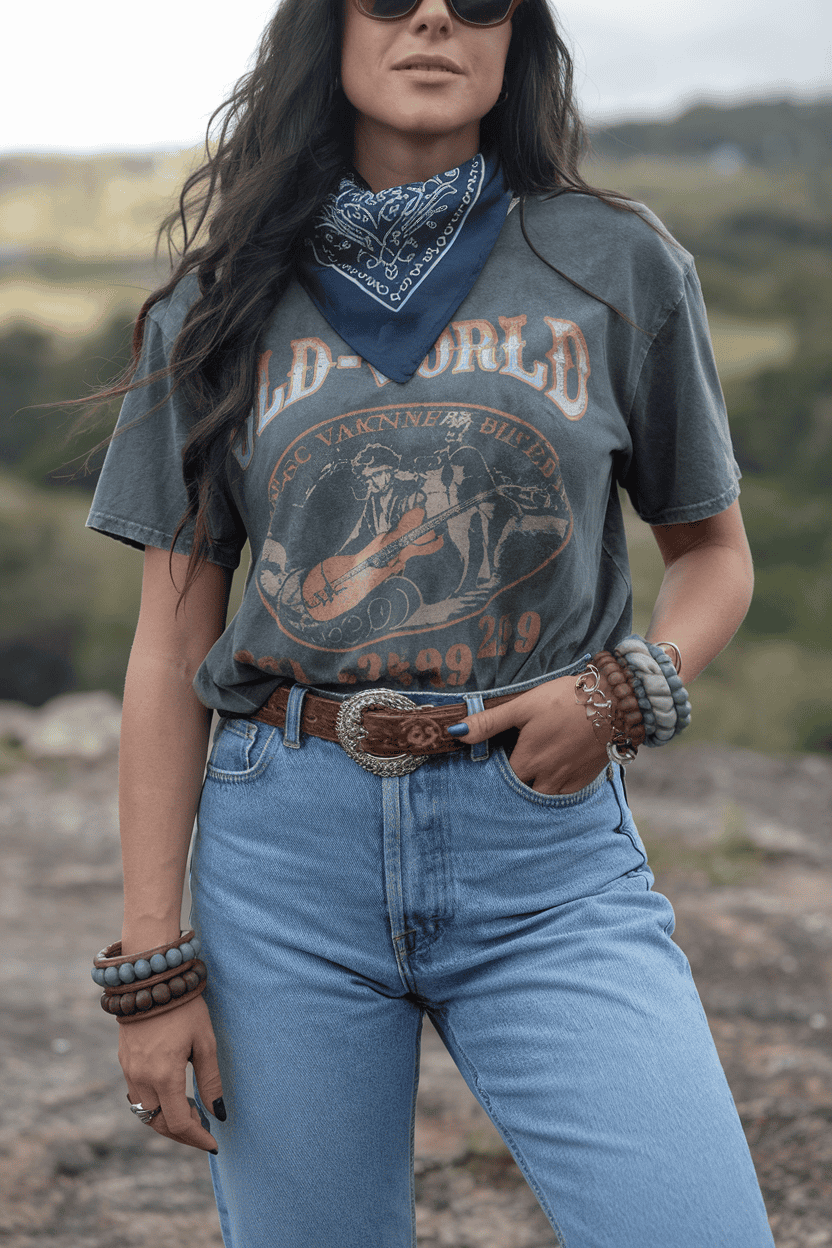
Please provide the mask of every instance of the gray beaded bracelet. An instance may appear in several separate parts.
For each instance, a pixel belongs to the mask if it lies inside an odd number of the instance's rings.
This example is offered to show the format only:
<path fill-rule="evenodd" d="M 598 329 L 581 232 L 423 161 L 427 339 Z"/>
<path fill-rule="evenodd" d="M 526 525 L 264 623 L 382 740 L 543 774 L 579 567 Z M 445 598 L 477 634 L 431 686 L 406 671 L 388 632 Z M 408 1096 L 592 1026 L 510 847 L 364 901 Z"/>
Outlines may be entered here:
<path fill-rule="evenodd" d="M 677 723 L 676 730 L 677 734 L 690 724 L 692 710 L 689 696 L 671 659 L 663 649 L 647 641 L 645 643 L 651 655 L 663 671 L 676 706 L 677 714 Z"/>
<path fill-rule="evenodd" d="M 690 724 L 691 710 L 689 698 L 672 661 L 665 651 L 637 635 L 630 635 L 616 646 L 614 652 L 620 664 L 626 667 L 645 720 L 646 738 L 645 744 L 649 747 L 656 747 L 666 743 Z M 649 707 L 649 713 L 641 702 L 642 697 Z"/>
<path fill-rule="evenodd" d="M 201 950 L 201 943 L 195 935 L 177 945 L 173 944 L 164 951 L 153 952 L 149 958 L 141 954 L 132 961 L 110 957 L 109 947 L 98 954 L 91 972 L 93 981 L 100 987 L 115 987 L 147 979 L 168 969 L 174 969 L 186 962 L 191 962 Z M 118 962 L 107 966 L 102 966 L 98 964 L 105 961 Z"/>
<path fill-rule="evenodd" d="M 623 657 L 629 670 L 639 676 L 656 721 L 646 741 L 648 745 L 664 744 L 675 735 L 677 719 L 676 707 L 664 673 L 649 653 L 643 638 L 636 636 L 626 638 L 615 647 L 616 657 Z"/>
<path fill-rule="evenodd" d="M 638 674 L 629 668 L 623 656 L 615 655 L 619 665 L 625 672 L 629 680 L 641 711 L 646 732 L 648 737 L 654 729 L 656 721 L 650 703 Z"/>

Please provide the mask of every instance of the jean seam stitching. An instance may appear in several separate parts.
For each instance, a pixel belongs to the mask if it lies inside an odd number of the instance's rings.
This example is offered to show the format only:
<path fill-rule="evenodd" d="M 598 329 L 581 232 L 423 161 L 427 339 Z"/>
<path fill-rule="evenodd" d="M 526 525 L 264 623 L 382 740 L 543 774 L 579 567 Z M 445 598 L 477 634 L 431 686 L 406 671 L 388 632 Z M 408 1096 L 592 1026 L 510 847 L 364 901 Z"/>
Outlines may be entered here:
<path fill-rule="evenodd" d="M 508 1130 L 496 1108 L 494 1100 L 487 1094 L 480 1081 L 477 1070 L 464 1050 L 446 1016 L 443 1021 L 444 1026 L 453 1037 L 454 1043 L 460 1055 L 466 1063 L 483 1103 L 513 1155 L 527 1182 L 534 1193 L 551 1224 L 558 1241 L 558 1248 L 567 1248 L 566 1239 L 555 1217 L 554 1212 L 532 1172 L 512 1133 Z"/>
<path fill-rule="evenodd" d="M 382 789 L 383 850 L 385 878 L 384 882 L 386 902 L 390 924 L 391 941 L 401 981 L 409 992 L 414 990 L 407 964 L 406 931 L 396 931 L 400 924 L 404 927 L 405 915 L 401 871 L 401 812 L 399 780 L 394 777 L 381 779 Z M 390 818 L 392 814 L 395 823 L 394 840 L 390 842 Z"/>
<path fill-rule="evenodd" d="M 590 800 L 609 778 L 609 768 L 607 767 L 587 786 L 573 794 L 539 794 L 529 787 L 523 785 L 512 770 L 504 747 L 500 746 L 492 751 L 501 775 L 512 790 L 532 804 L 550 808 L 568 808 L 584 804 Z"/>
<path fill-rule="evenodd" d="M 215 767 L 209 762 L 205 770 L 209 776 L 221 783 L 229 783 L 234 784 L 245 783 L 259 776 L 268 767 L 273 752 L 269 748 L 278 729 L 272 728 L 264 742 L 262 751 L 255 766 L 244 772 L 232 772 L 224 771 Z"/>
<path fill-rule="evenodd" d="M 636 851 L 642 858 L 642 866 L 649 866 L 646 852 L 638 843 L 629 830 L 625 825 L 627 821 L 627 812 L 614 782 L 610 778 L 610 782 L 619 809 L 620 819 L 619 824 L 616 831 L 618 835 L 626 836 Z"/>

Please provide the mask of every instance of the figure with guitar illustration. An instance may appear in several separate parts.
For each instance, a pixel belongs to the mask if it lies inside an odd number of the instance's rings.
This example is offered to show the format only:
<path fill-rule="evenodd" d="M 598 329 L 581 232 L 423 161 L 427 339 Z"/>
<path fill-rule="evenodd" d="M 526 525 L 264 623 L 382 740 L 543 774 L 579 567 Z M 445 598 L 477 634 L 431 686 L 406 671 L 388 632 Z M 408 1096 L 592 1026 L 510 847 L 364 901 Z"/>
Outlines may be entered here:
<path fill-rule="evenodd" d="M 564 547 L 571 530 L 571 517 L 561 479 L 550 479 L 541 486 L 526 485 L 490 468 L 479 450 L 466 444 L 440 442 L 438 449 L 414 458 L 408 472 L 402 469 L 400 455 L 391 447 L 373 442 L 349 459 L 330 460 L 302 501 L 311 531 L 323 535 L 330 548 L 309 568 L 287 569 L 284 548 L 271 537 L 265 542 L 259 565 L 260 587 L 264 600 L 290 634 L 337 650 L 389 639 L 404 628 L 441 629 L 463 616 L 483 611 L 494 595 L 507 585 L 502 561 L 512 555 L 514 576 L 520 568 L 530 576 Z M 269 531 L 280 533 L 286 503 L 280 497 Z M 280 546 L 280 577 L 276 575 L 272 557 Z"/>

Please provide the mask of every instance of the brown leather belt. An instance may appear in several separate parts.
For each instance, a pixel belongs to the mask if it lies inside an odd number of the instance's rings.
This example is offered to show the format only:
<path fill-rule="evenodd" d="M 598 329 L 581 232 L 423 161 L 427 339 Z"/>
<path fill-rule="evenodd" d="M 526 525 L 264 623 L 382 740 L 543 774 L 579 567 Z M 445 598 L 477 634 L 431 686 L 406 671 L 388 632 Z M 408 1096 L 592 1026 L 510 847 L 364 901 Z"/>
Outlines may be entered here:
<path fill-rule="evenodd" d="M 419 705 L 399 692 L 386 689 L 372 689 L 342 700 L 328 699 L 309 691 L 303 698 L 300 727 L 302 731 L 325 740 L 340 744 L 353 759 L 368 770 L 383 776 L 402 775 L 414 770 L 432 756 L 461 750 L 466 743 L 446 735 L 447 727 L 467 717 L 468 711 L 464 702 L 435 706 Z M 252 717 L 282 729 L 285 725 L 290 692 L 287 686 L 281 685 Z M 517 695 L 507 694 L 488 699 L 487 706 L 494 707 L 506 703 Z"/>

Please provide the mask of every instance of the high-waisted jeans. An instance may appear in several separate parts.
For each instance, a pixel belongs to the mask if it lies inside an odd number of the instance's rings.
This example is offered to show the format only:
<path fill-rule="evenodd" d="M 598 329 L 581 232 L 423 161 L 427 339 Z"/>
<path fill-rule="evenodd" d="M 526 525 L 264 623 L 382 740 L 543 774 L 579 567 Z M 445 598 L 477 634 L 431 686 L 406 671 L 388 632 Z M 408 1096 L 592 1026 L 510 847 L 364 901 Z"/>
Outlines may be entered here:
<path fill-rule="evenodd" d="M 221 721 L 203 790 L 192 867 L 193 917 L 210 975 L 206 999 L 217 1034 L 227 1122 L 210 1121 L 220 1152 L 210 1160 L 226 1248 L 411 1248 L 415 1244 L 412 1149 L 421 1021 L 426 1010 L 471 1090 L 489 1114 L 566 1248 L 772 1248 L 773 1243 L 749 1152 L 684 954 L 671 939 L 674 920 L 670 902 L 657 891 L 615 764 L 577 794 L 546 796 L 521 783 L 501 748 L 474 747 L 434 759 L 403 778 L 380 778 L 352 762 L 340 746 L 298 732 L 298 702 L 292 702 L 285 732 L 252 719 Z M 417 702 L 460 701 L 460 694 L 431 692 Z"/>

